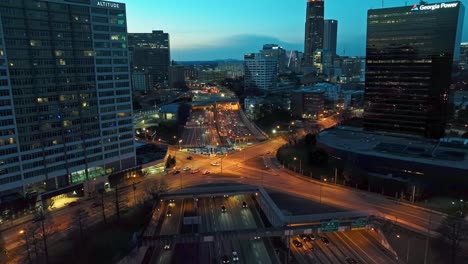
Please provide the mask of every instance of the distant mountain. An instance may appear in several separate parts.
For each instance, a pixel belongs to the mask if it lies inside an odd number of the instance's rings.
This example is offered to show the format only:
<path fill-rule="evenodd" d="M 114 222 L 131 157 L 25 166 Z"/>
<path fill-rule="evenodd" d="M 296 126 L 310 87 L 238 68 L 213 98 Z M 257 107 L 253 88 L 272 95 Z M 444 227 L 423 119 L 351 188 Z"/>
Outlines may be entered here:
<path fill-rule="evenodd" d="M 178 61 L 175 63 L 180 64 L 185 66 L 196 65 L 216 65 L 222 62 L 242 62 L 242 60 L 232 59 L 220 59 L 216 60 L 200 61 Z"/>

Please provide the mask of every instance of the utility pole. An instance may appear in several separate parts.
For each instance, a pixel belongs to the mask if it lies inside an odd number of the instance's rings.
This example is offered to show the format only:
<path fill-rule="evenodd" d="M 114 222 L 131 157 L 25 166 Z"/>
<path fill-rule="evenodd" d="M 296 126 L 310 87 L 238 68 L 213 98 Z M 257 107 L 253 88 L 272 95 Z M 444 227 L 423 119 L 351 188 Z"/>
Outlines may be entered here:
<path fill-rule="evenodd" d="M 120 218 L 119 200 L 119 197 L 118 190 L 119 192 L 118 185 L 119 184 L 116 184 L 115 191 L 115 206 L 116 210 L 117 222 L 119 222 Z"/>
<path fill-rule="evenodd" d="M 429 243 L 430 235 L 430 229 L 431 223 L 432 211 L 430 208 L 429 216 L 429 220 L 427 230 L 427 234 L 425 248 L 424 260 L 424 264 L 427 264 L 428 256 Z M 427 206 L 427 199 L 426 201 L 426 208 Z"/>

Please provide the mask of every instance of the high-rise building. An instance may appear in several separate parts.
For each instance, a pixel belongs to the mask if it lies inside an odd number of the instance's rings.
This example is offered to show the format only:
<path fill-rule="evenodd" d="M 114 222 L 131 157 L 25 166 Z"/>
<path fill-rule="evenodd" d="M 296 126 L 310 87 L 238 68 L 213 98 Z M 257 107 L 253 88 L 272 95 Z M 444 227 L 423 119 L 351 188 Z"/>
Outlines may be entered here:
<path fill-rule="evenodd" d="M 277 60 L 278 66 L 278 72 L 283 74 L 286 70 L 286 60 L 287 62 L 286 51 L 281 46 L 274 44 L 264 44 L 262 50 L 260 50 L 260 54 L 265 57 L 269 57 L 274 59 Z"/>
<path fill-rule="evenodd" d="M 168 80 L 170 61 L 170 49 L 169 34 L 160 30 L 156 30 L 151 33 L 128 33 L 128 42 L 131 55 L 131 66 L 133 71 L 143 71 L 147 74 L 150 74 L 153 81 L 153 86 L 157 84 L 163 83 Z"/>
<path fill-rule="evenodd" d="M 278 73 L 277 62 L 275 58 L 265 57 L 260 54 L 256 53 L 252 53 L 244 55 L 244 84 L 245 90 L 258 93 L 262 93 L 267 92 L 273 88 L 276 88 L 277 84 L 277 77 Z"/>
<path fill-rule="evenodd" d="M 324 0 L 307 0 L 306 20 L 305 25 L 305 34 L 304 57 L 304 64 L 310 66 L 313 64 L 313 56 L 316 49 L 323 49 L 324 27 Z"/>
<path fill-rule="evenodd" d="M 444 134 L 447 115 L 448 91 L 451 80 L 451 74 L 454 61 L 458 61 L 460 40 L 461 36 L 464 12 L 464 8 L 461 2 L 449 2 L 370 10 L 368 12 L 365 102 L 364 124 L 366 129 L 418 135 L 433 138 L 441 138 Z"/>
<path fill-rule="evenodd" d="M 336 56 L 337 44 L 338 20 L 330 20 L 326 19 L 328 20 L 324 20 L 324 34 L 323 45 L 323 49 L 328 50 L 330 51 L 333 56 Z"/>
<path fill-rule="evenodd" d="M 67 188 L 80 188 L 81 183 L 94 179 L 105 180 L 105 176 L 136 167 L 136 162 L 133 131 L 132 109 L 127 42 L 126 5 L 121 3 L 98 1 L 44 0 L 40 1 L 26 0 L 21 1 L 9 0 L 0 2 L 0 124 L 0 197 L 11 194 L 32 194 Z"/>
<path fill-rule="evenodd" d="M 172 88 L 184 88 L 186 87 L 185 78 L 185 69 L 184 65 L 178 65 L 174 64 L 169 67 L 169 87 Z"/>
<path fill-rule="evenodd" d="M 461 43 L 460 48 L 460 55 L 459 62 L 464 65 L 464 68 L 468 68 L 468 43 L 464 42 L 466 43 Z"/>
<path fill-rule="evenodd" d="M 332 53 L 328 50 L 321 49 L 317 49 L 314 53 L 313 60 L 313 65 L 315 68 L 317 73 L 322 74 L 328 74 L 333 65 L 333 58 Z"/>

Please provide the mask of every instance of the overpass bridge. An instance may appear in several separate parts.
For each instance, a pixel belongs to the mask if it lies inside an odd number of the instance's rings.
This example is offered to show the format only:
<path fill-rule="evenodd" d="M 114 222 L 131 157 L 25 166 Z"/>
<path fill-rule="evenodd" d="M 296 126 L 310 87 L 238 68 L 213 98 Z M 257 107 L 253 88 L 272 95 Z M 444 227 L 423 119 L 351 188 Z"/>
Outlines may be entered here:
<path fill-rule="evenodd" d="M 321 233 L 328 232 L 342 232 L 352 230 L 364 229 L 373 227 L 372 222 L 376 219 L 372 216 L 359 213 L 353 213 L 355 216 L 351 218 L 335 219 L 331 221 L 338 221 L 339 225 L 336 231 L 327 224 L 331 222 L 316 222 L 296 224 L 289 224 L 282 227 L 273 227 L 252 229 L 234 230 L 199 233 L 152 236 L 143 236 L 141 240 L 142 246 L 150 246 L 155 247 L 167 244 L 168 243 L 204 243 L 220 241 L 235 240 L 251 240 L 256 238 L 285 237 L 303 234 Z M 354 227 L 355 221 L 366 218 L 366 224 L 358 227 Z M 328 221 L 331 219 L 323 219 Z"/>

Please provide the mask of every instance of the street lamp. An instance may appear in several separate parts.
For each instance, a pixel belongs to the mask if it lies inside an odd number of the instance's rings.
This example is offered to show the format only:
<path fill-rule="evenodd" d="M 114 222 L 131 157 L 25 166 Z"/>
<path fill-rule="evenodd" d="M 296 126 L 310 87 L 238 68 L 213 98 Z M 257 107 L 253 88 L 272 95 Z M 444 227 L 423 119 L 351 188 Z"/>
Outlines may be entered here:
<path fill-rule="evenodd" d="M 302 161 L 303 160 L 299 159 L 299 165 L 300 165 L 299 169 L 299 173 L 303 174 L 302 173 L 302 167 L 301 163 L 302 165 Z M 295 162 L 297 159 L 295 156 L 294 158 Z"/>

